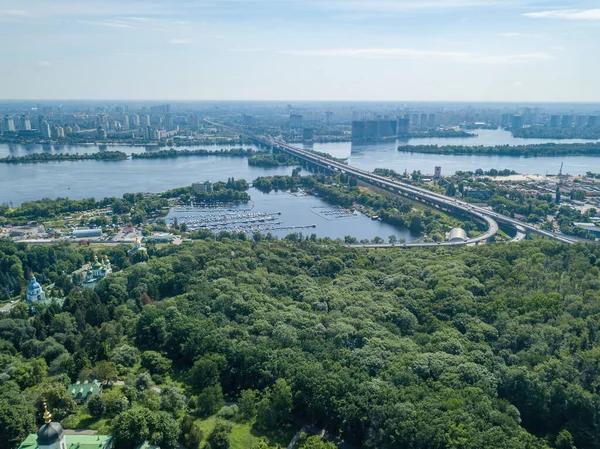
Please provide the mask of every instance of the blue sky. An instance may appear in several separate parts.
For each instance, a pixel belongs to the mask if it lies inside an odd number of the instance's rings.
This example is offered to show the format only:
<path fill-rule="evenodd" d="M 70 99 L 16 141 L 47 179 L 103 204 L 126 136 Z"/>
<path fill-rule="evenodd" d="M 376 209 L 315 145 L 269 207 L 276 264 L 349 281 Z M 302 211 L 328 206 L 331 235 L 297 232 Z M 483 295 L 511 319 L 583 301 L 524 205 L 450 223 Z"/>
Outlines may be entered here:
<path fill-rule="evenodd" d="M 264 0 L 132 0 L 0 0 L 0 99 L 139 99 L 354 100 L 425 101 L 429 100 L 506 101 L 600 101 L 600 4 L 598 0 Z"/>

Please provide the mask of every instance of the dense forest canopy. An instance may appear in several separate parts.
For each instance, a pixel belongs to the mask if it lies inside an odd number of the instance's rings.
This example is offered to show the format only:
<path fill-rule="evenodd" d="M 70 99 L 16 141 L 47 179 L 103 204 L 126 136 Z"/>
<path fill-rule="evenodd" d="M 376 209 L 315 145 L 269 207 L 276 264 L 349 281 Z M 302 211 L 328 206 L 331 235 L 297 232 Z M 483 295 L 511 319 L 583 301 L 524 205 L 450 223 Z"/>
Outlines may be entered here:
<path fill-rule="evenodd" d="M 39 423 L 40 398 L 46 397 L 56 417 L 66 424 L 79 425 L 76 408 L 65 392 L 67 383 L 89 375 L 104 381 L 125 379 L 125 386 L 108 388 L 102 398 L 89 403 L 86 424 L 113 431 L 119 447 L 130 447 L 141 438 L 149 438 L 167 449 L 174 448 L 178 438 L 189 447 L 228 447 L 232 426 L 243 420 L 260 429 L 279 429 L 296 419 L 322 426 L 358 448 L 597 448 L 600 444 L 600 399 L 597 380 L 600 361 L 600 248 L 589 245 L 565 246 L 548 241 L 454 249 L 386 250 L 357 250 L 298 239 L 266 240 L 257 235 L 253 240 L 214 239 L 149 250 L 149 263 L 129 266 L 101 281 L 93 292 L 63 281 L 66 298 L 62 311 L 58 306 L 40 307 L 34 317 L 20 307 L 0 317 L 0 448 L 12 448 Z M 1 273 L 10 272 L 14 282 L 25 282 L 28 271 L 58 273 L 80 263 L 88 250 L 73 246 L 30 248 L 4 242 L 0 254 Z M 203 435 L 195 420 L 218 414 L 211 434 Z M 237 406 L 222 406 L 232 400 Z M 158 385 L 160 393 L 148 387 Z M 259 447 L 272 447 L 265 441 Z"/>

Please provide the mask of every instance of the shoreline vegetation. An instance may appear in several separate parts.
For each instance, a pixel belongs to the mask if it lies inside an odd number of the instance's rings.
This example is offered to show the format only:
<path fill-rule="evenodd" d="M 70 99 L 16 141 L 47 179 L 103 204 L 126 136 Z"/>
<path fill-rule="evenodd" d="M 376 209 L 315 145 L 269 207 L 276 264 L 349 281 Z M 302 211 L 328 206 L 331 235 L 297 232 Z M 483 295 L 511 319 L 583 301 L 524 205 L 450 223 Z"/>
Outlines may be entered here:
<path fill-rule="evenodd" d="M 83 145 L 106 146 L 116 145 L 131 146 L 150 146 L 154 147 L 181 146 L 208 145 L 232 145 L 251 144 L 251 140 L 245 138 L 223 137 L 210 137 L 190 139 L 166 139 L 161 141 L 141 139 L 134 140 L 126 138 L 109 138 L 105 140 L 100 140 L 95 137 L 70 137 L 51 139 L 43 139 L 38 136 L 34 137 L 10 136 L 5 135 L 0 137 L 0 143 L 5 143 L 25 145 L 57 145 L 64 146 Z"/>
<path fill-rule="evenodd" d="M 0 158 L 0 163 L 12 163 L 16 164 L 23 163 L 38 163 L 58 161 L 72 161 L 91 160 L 114 161 L 126 160 L 128 156 L 126 153 L 119 151 L 104 151 L 102 152 L 83 154 L 76 153 L 74 154 L 67 154 L 63 153 L 59 154 L 41 153 L 36 153 L 23 156 L 9 156 L 5 158 Z"/>
<path fill-rule="evenodd" d="M 253 155 L 248 158 L 248 165 L 253 166 L 268 168 L 286 166 L 297 166 L 301 163 L 295 158 L 283 153 L 277 154 L 263 153 L 259 153 Z"/>
<path fill-rule="evenodd" d="M 127 153 L 119 151 L 100 151 L 95 153 L 73 154 L 61 153 L 57 154 L 47 153 L 36 153 L 23 156 L 9 156 L 5 158 L 0 158 L 0 163 L 34 163 L 70 161 L 95 160 L 117 161 L 126 160 L 129 156 L 133 159 L 161 159 L 181 157 L 204 156 L 245 157 L 250 157 L 253 155 L 265 154 L 251 149 L 236 148 L 232 149 L 208 150 L 204 149 L 194 150 L 176 150 L 172 148 L 171 149 L 145 153 L 133 153 L 129 155 Z"/>
<path fill-rule="evenodd" d="M 555 139 L 559 140 L 564 139 L 582 139 L 591 140 L 600 139 L 600 127 L 586 128 L 551 128 L 539 126 L 533 126 L 525 128 L 511 130 L 513 137 L 529 139 Z"/>
<path fill-rule="evenodd" d="M 237 157 L 249 157 L 258 153 L 251 149 L 235 148 L 231 149 L 209 150 L 204 149 L 192 150 L 175 150 L 173 147 L 168 150 L 162 150 L 154 152 L 142 153 L 135 153 L 131 154 L 132 159 L 158 159 L 195 156 L 214 156 Z"/>
<path fill-rule="evenodd" d="M 398 151 L 412 153 L 470 155 L 474 154 L 483 155 L 529 156 L 548 156 L 573 155 L 600 156 L 600 142 L 598 143 L 568 144 L 552 143 L 512 146 L 507 145 L 483 146 L 447 145 L 442 146 L 434 145 L 401 145 L 397 147 Z"/>

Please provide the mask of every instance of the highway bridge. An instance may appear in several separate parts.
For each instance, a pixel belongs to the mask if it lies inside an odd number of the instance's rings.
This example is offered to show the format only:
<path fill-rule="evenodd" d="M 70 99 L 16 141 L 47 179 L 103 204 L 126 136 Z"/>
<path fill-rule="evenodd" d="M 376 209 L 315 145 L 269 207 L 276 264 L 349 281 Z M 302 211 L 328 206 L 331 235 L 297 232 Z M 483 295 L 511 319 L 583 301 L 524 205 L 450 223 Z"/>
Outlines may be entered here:
<path fill-rule="evenodd" d="M 301 149 L 270 137 L 251 135 L 229 127 L 230 130 L 249 137 L 257 143 L 269 146 L 275 151 L 286 153 L 304 162 L 328 171 L 346 174 L 364 182 L 377 187 L 432 206 L 445 211 L 459 213 L 469 216 L 488 227 L 486 232 L 464 242 L 456 242 L 408 244 L 394 244 L 393 247 L 426 246 L 450 246 L 471 245 L 487 241 L 498 232 L 498 221 L 515 229 L 519 235 L 525 232 L 535 233 L 547 238 L 555 239 L 563 243 L 570 244 L 575 242 L 564 236 L 541 230 L 532 225 L 482 207 L 406 183 L 381 176 L 320 155 L 314 152 Z M 360 247 L 391 247 L 393 244 L 373 244 L 371 245 L 354 245 Z M 224 128 L 228 127 L 218 123 L 205 120 L 210 124 Z"/>

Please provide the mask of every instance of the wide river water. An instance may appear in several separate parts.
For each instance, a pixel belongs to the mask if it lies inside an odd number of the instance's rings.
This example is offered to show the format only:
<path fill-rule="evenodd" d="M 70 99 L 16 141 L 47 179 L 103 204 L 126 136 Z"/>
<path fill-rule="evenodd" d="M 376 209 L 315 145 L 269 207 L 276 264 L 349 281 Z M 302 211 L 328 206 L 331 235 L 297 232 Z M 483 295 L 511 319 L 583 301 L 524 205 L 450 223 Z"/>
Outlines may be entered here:
<path fill-rule="evenodd" d="M 251 181 L 260 176 L 291 174 L 292 166 L 268 169 L 248 166 L 246 158 L 210 156 L 206 157 L 185 157 L 169 159 L 144 159 L 116 161 L 94 161 L 56 162 L 25 164 L 0 164 L 0 203 L 10 203 L 17 205 L 25 201 L 40 199 L 44 197 L 101 198 L 108 196 L 120 196 L 128 192 L 159 192 L 202 180 L 219 181 L 232 177 Z M 458 170 L 495 169 L 511 169 L 521 173 L 557 173 L 564 161 L 564 172 L 577 175 L 590 171 L 600 172 L 600 157 L 581 156 L 528 158 L 510 156 L 440 155 L 399 152 L 397 146 L 408 142 L 391 141 L 382 143 L 357 145 L 350 142 L 315 144 L 311 148 L 328 153 L 336 157 L 346 158 L 351 165 L 370 170 L 380 167 L 393 169 L 399 172 L 420 170 L 424 173 L 433 173 L 434 166 L 441 165 L 443 174 L 451 174 Z M 11 155 L 19 156 L 38 152 L 61 153 L 85 153 L 107 150 L 119 150 L 127 153 L 153 151 L 157 148 L 134 147 L 121 145 L 102 147 L 92 145 L 70 146 L 33 145 L 28 146 L 0 144 L 0 157 Z M 429 144 L 448 145 L 515 145 L 548 142 L 550 140 L 516 139 L 504 130 L 477 130 L 478 137 L 463 139 L 410 139 L 409 145 Z M 340 237 L 351 235 L 363 238 L 390 235 L 393 228 L 381 229 L 382 223 L 360 218 L 336 222 L 331 226 L 324 224 L 313 231 L 320 236 Z M 302 197 L 287 197 L 283 194 L 261 196 L 258 207 L 264 212 L 289 208 L 288 214 L 301 213 L 314 220 L 315 215 L 310 208 L 328 206 L 318 198 Z M 409 241 L 413 240 L 407 231 L 397 231 L 396 235 Z M 307 221 L 287 219 L 286 223 Z M 559 141 L 563 143 L 576 143 L 585 141 Z M 222 146 L 205 148 L 218 149 Z"/>
<path fill-rule="evenodd" d="M 477 137 L 469 138 L 424 138 L 363 144 L 349 142 L 329 143 L 316 143 L 310 146 L 304 145 L 304 147 L 328 153 L 335 157 L 346 158 L 350 165 L 371 171 L 377 168 L 388 168 L 399 172 L 419 170 L 426 174 L 432 174 L 435 166 L 442 166 L 442 174 L 452 174 L 458 171 L 473 171 L 479 168 L 486 170 L 493 168 L 514 170 L 519 173 L 534 174 L 558 174 L 562 162 L 564 162 L 563 172 L 575 175 L 585 174 L 587 171 L 600 172 L 600 156 L 577 156 L 531 157 L 472 155 L 446 155 L 399 152 L 397 149 L 399 145 L 454 145 L 477 146 L 510 145 L 510 146 L 545 143 L 582 143 L 595 142 L 591 140 L 571 139 L 563 140 L 514 138 L 510 132 L 498 128 L 498 130 L 476 130 Z"/>

